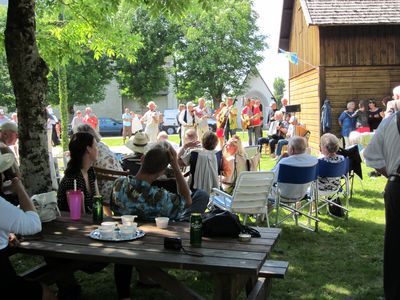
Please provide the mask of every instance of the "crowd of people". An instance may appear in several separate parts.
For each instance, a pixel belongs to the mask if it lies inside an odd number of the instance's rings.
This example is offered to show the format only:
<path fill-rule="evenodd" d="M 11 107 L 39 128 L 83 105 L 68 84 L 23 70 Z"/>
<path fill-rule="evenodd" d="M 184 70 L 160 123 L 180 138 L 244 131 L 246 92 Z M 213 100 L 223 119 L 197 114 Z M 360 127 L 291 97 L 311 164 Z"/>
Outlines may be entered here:
<path fill-rule="evenodd" d="M 152 100 L 147 104 L 148 111 L 139 119 L 140 129 L 133 131 L 133 116 L 127 108 L 122 116 L 124 123 L 124 141 L 128 139 L 126 145 L 132 152 L 120 161 L 106 144 L 102 142 L 98 130 L 98 120 L 89 107 L 85 111 L 85 117 L 78 110 L 72 122 L 73 133 L 69 143 L 69 160 L 63 177 L 60 182 L 57 194 L 59 209 L 68 211 L 67 191 L 77 188 L 83 192 L 85 213 L 91 213 L 94 195 L 102 195 L 104 199 L 104 212 L 106 216 L 130 214 L 138 216 L 140 221 L 152 221 L 159 216 L 165 216 L 176 221 L 188 221 L 191 213 L 205 213 L 213 188 L 219 188 L 230 194 L 234 191 L 239 173 L 249 170 L 249 158 L 237 133 L 238 110 L 234 98 L 228 97 L 214 114 L 218 124 L 216 134 L 208 129 L 207 119 L 213 116 L 204 99 L 200 98 L 197 106 L 192 102 L 180 106 L 177 118 L 180 125 L 181 145 L 170 142 L 168 135 L 159 128 L 162 116 L 156 109 L 156 105 Z M 397 262 L 398 238 L 398 217 L 399 207 L 395 202 L 399 195 L 400 158 L 397 154 L 400 137 L 400 106 L 400 87 L 394 89 L 394 100 L 385 102 L 386 111 L 379 110 L 374 101 L 360 101 L 356 111 L 354 101 L 349 102 L 346 110 L 339 117 L 343 138 L 357 128 L 360 132 L 377 130 L 364 154 L 367 164 L 389 178 L 385 194 L 386 216 L 387 222 L 385 242 L 385 292 L 393 292 L 393 283 L 390 279 L 396 271 L 389 262 Z M 9 251 L 16 239 L 13 234 L 32 234 L 41 231 L 40 220 L 22 184 L 17 160 L 13 149 L 18 137 L 18 125 L 10 120 L 4 121 L 4 112 L 0 112 L 0 170 L 2 186 L 0 190 L 0 234 L 1 284 L 10 287 L 19 287 L 18 292 L 24 295 L 29 294 L 32 299 L 54 299 L 54 294 L 44 285 L 18 277 L 8 258 Z M 268 144 L 272 155 L 279 158 L 272 170 L 277 180 L 281 165 L 312 166 L 318 164 L 318 158 L 307 153 L 308 143 L 305 138 L 296 134 L 296 128 L 299 124 L 296 117 L 286 112 L 287 100 L 282 101 L 283 107 L 279 110 L 273 101 L 263 116 L 261 102 L 257 99 L 247 99 L 239 117 L 249 132 L 249 145 Z M 337 154 L 340 144 L 339 139 L 331 133 L 325 133 L 320 138 L 320 159 L 333 164 L 343 162 L 344 157 Z M 113 270 L 119 299 L 129 299 L 132 267 L 117 264 Z M 80 294 L 80 288 L 72 273 L 57 281 L 59 299 Z M 105 182 L 99 185 L 94 167 L 128 172 L 130 176 L 122 176 L 114 182 Z M 340 184 L 340 178 L 329 178 L 319 177 L 317 182 L 320 190 L 336 189 Z M 100 263 L 89 263 L 81 270 L 89 272 L 100 270 L 106 266 Z M 306 195 L 307 189 L 297 189 L 288 185 L 287 189 L 297 195 Z M 269 129 L 267 137 L 262 137 L 262 125 Z M 287 153 L 283 154 L 281 148 L 287 144 Z M 47 107 L 48 114 L 53 115 L 51 107 Z M 45 259 L 51 265 L 52 259 Z M 139 280 L 147 281 L 139 276 Z"/>

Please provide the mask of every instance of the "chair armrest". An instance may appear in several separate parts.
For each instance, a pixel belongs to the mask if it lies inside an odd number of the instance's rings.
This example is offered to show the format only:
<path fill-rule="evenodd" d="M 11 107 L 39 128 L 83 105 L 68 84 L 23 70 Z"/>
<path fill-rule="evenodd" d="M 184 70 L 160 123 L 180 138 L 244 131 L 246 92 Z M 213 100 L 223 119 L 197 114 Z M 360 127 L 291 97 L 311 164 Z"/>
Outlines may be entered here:
<path fill-rule="evenodd" d="M 215 194 L 215 196 L 222 196 L 222 197 L 224 201 L 224 207 L 227 207 L 226 199 L 228 199 L 232 200 L 232 196 L 225 192 L 219 189 L 215 188 L 213 188 L 211 192 Z"/>
<path fill-rule="evenodd" d="M 212 188 L 212 192 L 218 195 L 224 196 L 230 198 L 231 198 L 233 197 L 229 194 L 221 190 L 216 188 Z"/>

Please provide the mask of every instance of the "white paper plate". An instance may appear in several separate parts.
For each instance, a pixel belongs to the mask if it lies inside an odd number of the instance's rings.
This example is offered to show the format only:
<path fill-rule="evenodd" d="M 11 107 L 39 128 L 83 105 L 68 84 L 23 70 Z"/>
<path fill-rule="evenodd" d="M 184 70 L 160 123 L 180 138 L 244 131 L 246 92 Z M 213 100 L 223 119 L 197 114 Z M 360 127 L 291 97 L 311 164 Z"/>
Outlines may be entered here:
<path fill-rule="evenodd" d="M 89 237 L 96 240 L 109 241 L 117 242 L 122 241 L 128 241 L 138 239 L 143 237 L 144 235 L 145 237 L 145 232 L 139 229 L 136 232 L 136 234 L 129 238 L 122 237 L 119 230 L 115 230 L 115 237 L 113 238 L 103 238 L 100 233 L 98 229 L 96 229 L 91 232 L 90 231 Z"/>

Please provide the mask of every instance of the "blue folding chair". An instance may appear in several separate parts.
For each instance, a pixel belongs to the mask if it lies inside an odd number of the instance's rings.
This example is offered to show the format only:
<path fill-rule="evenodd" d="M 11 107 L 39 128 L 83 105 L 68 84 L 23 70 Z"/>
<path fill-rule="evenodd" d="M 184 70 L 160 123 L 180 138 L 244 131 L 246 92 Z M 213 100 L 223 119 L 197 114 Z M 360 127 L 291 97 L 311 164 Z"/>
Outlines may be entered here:
<path fill-rule="evenodd" d="M 318 209 L 320 210 L 325 207 L 329 208 L 328 207 L 329 204 L 337 207 L 343 209 L 345 218 L 348 218 L 349 204 L 349 172 L 350 162 L 346 156 L 343 161 L 334 163 L 330 162 L 320 159 L 318 163 L 318 177 L 321 178 L 321 177 L 331 179 L 336 178 L 340 181 L 337 185 L 333 184 L 329 184 L 324 188 L 318 184 L 318 193 L 319 201 L 321 201 L 322 205 L 320 205 Z M 340 197 L 344 198 L 345 202 L 344 206 L 340 204 L 335 200 Z"/>
<path fill-rule="evenodd" d="M 293 217 L 295 221 L 295 224 L 309 230 L 318 231 L 318 194 L 316 181 L 318 172 L 318 163 L 313 166 L 305 167 L 293 166 L 282 164 L 279 167 L 279 171 L 276 189 L 276 201 L 275 205 L 276 211 L 276 219 L 275 226 L 277 226 L 289 218 Z M 280 208 L 289 212 L 279 221 L 279 212 Z M 308 222 L 307 224 L 299 223 L 298 218 L 299 216 L 303 216 L 307 218 Z M 311 221 L 314 221 L 314 227 L 311 226 Z"/>

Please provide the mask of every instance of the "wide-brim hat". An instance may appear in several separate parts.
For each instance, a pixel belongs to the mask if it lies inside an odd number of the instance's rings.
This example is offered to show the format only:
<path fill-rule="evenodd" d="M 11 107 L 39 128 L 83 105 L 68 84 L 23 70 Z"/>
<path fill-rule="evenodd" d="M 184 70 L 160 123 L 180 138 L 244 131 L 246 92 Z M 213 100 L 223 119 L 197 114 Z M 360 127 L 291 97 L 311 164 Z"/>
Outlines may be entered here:
<path fill-rule="evenodd" d="M 0 154 L 0 173 L 4 172 L 5 171 L 11 167 L 14 163 L 14 158 L 13 154 L 9 153 L 5 153 L 7 154 Z"/>
<path fill-rule="evenodd" d="M 135 135 L 131 136 L 126 145 L 129 149 L 136 153 L 141 153 L 143 154 L 147 152 L 148 148 L 149 139 L 147 134 L 143 132 L 139 131 Z"/>

